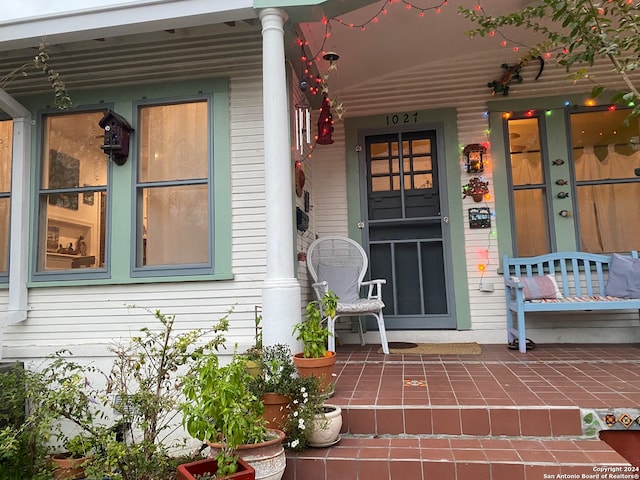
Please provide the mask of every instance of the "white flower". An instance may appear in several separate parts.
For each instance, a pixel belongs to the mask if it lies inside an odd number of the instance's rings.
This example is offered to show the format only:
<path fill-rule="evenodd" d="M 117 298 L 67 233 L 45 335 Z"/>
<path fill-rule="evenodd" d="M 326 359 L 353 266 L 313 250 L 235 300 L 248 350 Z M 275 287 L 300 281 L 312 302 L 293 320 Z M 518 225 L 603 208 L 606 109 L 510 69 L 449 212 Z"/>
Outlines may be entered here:
<path fill-rule="evenodd" d="M 301 391 L 302 393 L 306 392 L 306 388 L 305 387 L 301 387 Z"/>
<path fill-rule="evenodd" d="M 300 440 L 296 439 L 291 442 L 291 446 L 292 448 L 296 448 L 298 446 L 299 442 L 299 441 Z"/>
<path fill-rule="evenodd" d="M 294 399 L 293 402 L 294 404 L 298 404 L 298 400 L 296 399 Z"/>
<path fill-rule="evenodd" d="M 294 411 L 293 413 L 294 417 L 297 417 L 298 415 L 298 411 Z"/>
<path fill-rule="evenodd" d="M 306 400 L 308 396 L 308 393 L 304 392 L 303 393 L 303 398 Z"/>

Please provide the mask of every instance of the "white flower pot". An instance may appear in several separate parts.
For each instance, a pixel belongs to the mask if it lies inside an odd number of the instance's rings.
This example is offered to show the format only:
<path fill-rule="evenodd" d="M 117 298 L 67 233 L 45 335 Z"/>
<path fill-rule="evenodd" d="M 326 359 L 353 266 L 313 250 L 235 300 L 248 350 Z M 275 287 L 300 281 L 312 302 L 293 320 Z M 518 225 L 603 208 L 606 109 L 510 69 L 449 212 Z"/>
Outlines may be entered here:
<path fill-rule="evenodd" d="M 340 439 L 340 432 L 342 425 L 342 414 L 341 407 L 331 404 L 324 404 L 323 407 L 326 411 L 315 415 L 313 421 L 313 432 L 308 441 L 308 445 L 312 447 L 326 447 L 337 443 Z"/>

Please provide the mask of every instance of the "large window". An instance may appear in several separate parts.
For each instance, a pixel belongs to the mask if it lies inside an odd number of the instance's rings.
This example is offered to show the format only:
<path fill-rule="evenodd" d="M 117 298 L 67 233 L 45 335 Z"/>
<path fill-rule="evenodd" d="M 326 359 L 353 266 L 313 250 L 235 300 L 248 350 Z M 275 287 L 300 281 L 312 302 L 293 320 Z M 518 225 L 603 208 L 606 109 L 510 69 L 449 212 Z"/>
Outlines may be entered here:
<path fill-rule="evenodd" d="M 107 158 L 100 148 L 104 133 L 99 124 L 105 111 L 92 111 L 64 114 L 45 115 L 40 169 L 37 271 L 53 271 L 83 269 L 98 269 L 105 266 L 106 209 L 107 197 Z"/>
<path fill-rule="evenodd" d="M 514 256 L 531 256 L 543 254 L 556 250 L 578 250 L 594 253 L 626 252 L 638 249 L 640 234 L 640 175 L 640 145 L 640 131 L 638 118 L 629 116 L 630 109 L 575 107 L 561 114 L 532 110 L 520 116 L 515 115 L 505 121 L 505 143 L 508 147 L 507 166 L 511 214 L 512 247 Z"/>
<path fill-rule="evenodd" d="M 581 246 L 582 250 L 595 253 L 608 252 L 623 252 L 638 249 L 640 236 L 640 177 L 635 175 L 635 169 L 640 167 L 640 131 L 637 117 L 629 118 L 629 110 L 612 110 L 572 113 L 570 117 L 571 137 L 577 196 L 577 207 Z"/>
<path fill-rule="evenodd" d="M 522 256 L 532 256 L 547 253 L 550 249 L 548 223 L 544 161 L 541 148 L 539 117 L 515 119 L 508 120 L 507 126 L 509 142 L 509 174 L 512 198 L 514 231 L 515 235 L 514 244 L 515 255 Z"/>
<path fill-rule="evenodd" d="M 210 186 L 211 162 L 209 102 L 204 100 L 162 105 L 144 105 L 139 108 L 139 159 L 136 191 L 137 211 L 136 229 L 137 233 L 136 267 L 149 270 L 180 266 L 184 270 L 210 267 L 212 262 Z"/>
<path fill-rule="evenodd" d="M 10 218 L 10 202 L 11 180 L 12 156 L 12 144 L 13 122 L 9 120 L 0 121 L 0 278 L 8 276 L 9 250 Z"/>

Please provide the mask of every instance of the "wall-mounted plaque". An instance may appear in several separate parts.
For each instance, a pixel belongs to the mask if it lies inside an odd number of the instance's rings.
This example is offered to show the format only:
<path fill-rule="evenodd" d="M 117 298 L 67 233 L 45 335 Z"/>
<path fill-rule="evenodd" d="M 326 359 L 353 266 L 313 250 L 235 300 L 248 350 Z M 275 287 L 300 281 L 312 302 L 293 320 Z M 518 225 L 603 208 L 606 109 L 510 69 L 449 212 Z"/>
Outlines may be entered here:
<path fill-rule="evenodd" d="M 491 215 L 490 208 L 486 207 L 475 207 L 468 209 L 469 219 L 469 228 L 474 229 L 487 228 L 491 228 Z"/>

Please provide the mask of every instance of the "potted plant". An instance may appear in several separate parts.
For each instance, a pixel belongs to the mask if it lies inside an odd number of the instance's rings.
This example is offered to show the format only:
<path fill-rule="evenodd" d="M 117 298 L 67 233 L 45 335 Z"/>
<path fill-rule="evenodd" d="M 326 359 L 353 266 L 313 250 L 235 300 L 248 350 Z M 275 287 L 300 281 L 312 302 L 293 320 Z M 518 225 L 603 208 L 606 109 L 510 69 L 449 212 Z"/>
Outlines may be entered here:
<path fill-rule="evenodd" d="M 87 434 L 78 434 L 65 441 L 64 444 L 65 451 L 52 454 L 51 461 L 54 466 L 53 475 L 56 480 L 73 480 L 85 478 L 85 465 L 91 461 L 90 453 L 94 450 L 92 440 Z"/>
<path fill-rule="evenodd" d="M 340 439 L 340 433 L 342 426 L 342 411 L 340 406 L 326 403 L 314 414 L 311 426 L 311 431 L 308 440 L 308 445 L 312 447 L 327 447 L 336 444 Z"/>
<path fill-rule="evenodd" d="M 336 357 L 335 352 L 327 351 L 327 341 L 330 333 L 323 323 L 323 318 L 327 316 L 335 317 L 338 298 L 334 292 L 327 290 L 321 300 L 309 302 L 306 307 L 305 320 L 295 325 L 293 331 L 296 339 L 303 342 L 303 352 L 294 355 L 294 360 L 298 373 L 302 376 L 314 375 L 318 377 L 320 384 L 320 393 L 330 397 L 333 393 L 333 376 Z"/>
<path fill-rule="evenodd" d="M 462 187 L 463 199 L 467 197 L 467 196 L 471 196 L 475 202 L 480 202 L 489 192 L 488 185 L 488 181 L 483 180 L 479 177 L 472 177 L 467 184 Z"/>
<path fill-rule="evenodd" d="M 223 478 L 230 480 L 255 480 L 255 470 L 246 462 L 240 458 L 236 459 L 237 465 L 237 469 L 235 473 L 224 476 L 220 476 L 218 469 L 217 460 L 209 458 L 195 461 L 184 464 L 178 465 L 178 480 L 210 480 Z"/>
<path fill-rule="evenodd" d="M 256 363 L 258 374 L 254 376 L 250 385 L 253 392 L 262 402 L 264 406 L 264 416 L 267 428 L 274 428 L 285 430 L 288 415 L 291 410 L 291 402 L 299 386 L 299 382 L 295 366 L 292 360 L 292 355 L 289 346 L 282 343 L 270 346 L 262 347 L 260 356 L 253 356 L 249 357 Z"/>
<path fill-rule="evenodd" d="M 322 398 L 319 394 L 319 379 L 314 376 L 298 376 L 289 345 L 283 344 L 277 344 L 270 346 L 265 346 L 259 359 L 260 374 L 252 379 L 250 386 L 255 395 L 260 398 L 264 406 L 264 416 L 268 428 L 278 428 L 285 432 L 287 441 L 286 447 L 295 450 L 302 450 L 306 448 L 310 436 L 313 430 L 312 425 L 314 417 L 322 408 Z"/>
<path fill-rule="evenodd" d="M 199 355 L 195 357 L 195 372 L 183 379 L 183 392 L 186 400 L 181 406 L 183 417 L 183 424 L 190 435 L 210 446 L 217 462 L 218 474 L 228 475 L 236 472 L 238 455 L 248 462 L 256 471 L 256 479 L 278 479 L 282 477 L 286 464 L 285 452 L 282 445 L 285 435 L 283 431 L 276 429 L 267 429 L 262 415 L 264 410 L 261 400 L 251 391 L 250 385 L 253 379 L 246 370 L 245 360 L 242 355 L 234 354 L 227 366 L 220 366 L 218 357 L 214 355 Z"/>
<path fill-rule="evenodd" d="M 245 352 L 246 362 L 246 368 L 252 377 L 257 377 L 261 372 L 261 365 L 260 367 L 263 346 L 262 339 L 262 329 L 261 325 L 262 317 L 261 315 L 256 315 L 254 320 L 255 324 L 255 344 Z"/>
<path fill-rule="evenodd" d="M 31 400 L 39 410 L 53 418 L 50 436 L 58 438 L 58 443 L 67 449 L 79 451 L 81 447 L 94 446 L 91 457 L 84 465 L 86 476 L 90 478 L 116 480 L 153 480 L 175 473 L 177 466 L 169 452 L 183 445 L 180 440 L 166 441 L 181 423 L 175 414 L 182 401 L 180 385 L 181 375 L 190 376 L 193 356 L 216 351 L 225 344 L 223 333 L 227 328 L 227 317 L 222 318 L 214 327 L 174 333 L 175 316 L 150 311 L 159 324 L 141 328 L 139 334 L 126 341 L 114 343 L 111 349 L 114 357 L 110 370 L 105 372 L 91 365 L 74 360 L 70 352 L 60 351 L 48 358 L 46 365 L 37 374 L 37 389 L 40 393 Z M 81 435 L 70 439 L 64 434 L 72 428 Z M 50 480 L 51 475 L 37 479 Z"/>

